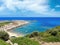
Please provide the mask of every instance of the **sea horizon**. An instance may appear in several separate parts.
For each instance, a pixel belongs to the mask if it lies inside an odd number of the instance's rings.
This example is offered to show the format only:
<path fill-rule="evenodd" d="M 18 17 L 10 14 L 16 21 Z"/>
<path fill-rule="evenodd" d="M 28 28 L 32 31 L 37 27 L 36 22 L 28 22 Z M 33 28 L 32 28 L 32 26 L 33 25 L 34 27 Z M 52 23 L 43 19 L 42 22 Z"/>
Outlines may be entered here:
<path fill-rule="evenodd" d="M 0 20 L 35 20 L 46 19 L 50 19 L 51 21 L 51 19 L 55 20 L 59 19 L 57 20 L 60 20 L 60 17 L 0 17 Z"/>
<path fill-rule="evenodd" d="M 10 31 L 12 32 L 20 34 L 25 34 L 23 35 L 28 34 L 29 34 L 36 31 L 41 32 L 42 32 L 55 27 L 58 26 L 60 26 L 60 18 L 40 18 L 40 20 L 27 20 L 25 21 L 31 22 L 27 24 L 13 29 Z"/>

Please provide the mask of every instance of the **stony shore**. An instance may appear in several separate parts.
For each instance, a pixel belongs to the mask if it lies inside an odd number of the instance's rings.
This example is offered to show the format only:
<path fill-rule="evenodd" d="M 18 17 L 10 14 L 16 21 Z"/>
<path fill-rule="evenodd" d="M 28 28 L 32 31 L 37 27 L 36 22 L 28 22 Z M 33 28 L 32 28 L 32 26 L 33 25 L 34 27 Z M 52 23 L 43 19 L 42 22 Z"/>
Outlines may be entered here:
<path fill-rule="evenodd" d="M 15 37 L 22 36 L 24 35 L 19 34 L 19 35 L 15 33 L 9 31 L 12 29 L 23 25 L 30 23 L 28 21 L 20 20 L 21 21 L 17 20 L 16 21 L 12 21 L 12 22 L 1 27 L 0 28 L 0 29 L 5 31 L 11 36 L 9 37 L 13 36 L 17 36 Z"/>

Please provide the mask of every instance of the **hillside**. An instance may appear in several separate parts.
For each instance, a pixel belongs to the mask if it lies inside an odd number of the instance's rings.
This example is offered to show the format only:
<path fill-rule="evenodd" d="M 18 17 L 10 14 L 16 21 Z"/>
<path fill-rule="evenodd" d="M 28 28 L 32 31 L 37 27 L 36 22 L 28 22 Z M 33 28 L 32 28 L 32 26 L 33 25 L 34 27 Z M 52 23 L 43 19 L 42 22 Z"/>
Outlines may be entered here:
<path fill-rule="evenodd" d="M 57 26 L 57 27 L 50 29 L 44 32 L 33 32 L 33 33 L 26 36 L 27 37 L 31 38 L 36 39 L 39 41 L 52 42 L 60 42 L 60 26 Z"/>
<path fill-rule="evenodd" d="M 10 39 L 7 37 L 9 37 L 7 33 L 5 32 L 0 33 L 1 36 L 0 37 L 1 41 L 0 39 L 0 44 L 3 45 L 10 45 L 4 41 L 6 41 L 7 40 L 4 40 L 8 38 L 8 40 L 10 40 L 13 44 L 16 43 L 19 45 L 60 45 L 60 26 L 57 26 L 57 27 L 50 29 L 49 29 L 44 32 L 34 32 L 23 37 L 11 37 Z M 3 34 L 2 35 L 2 33 L 3 33 Z M 5 37 L 5 35 L 6 35 L 6 36 Z M 2 41 L 2 39 L 3 39 L 3 40 Z"/>

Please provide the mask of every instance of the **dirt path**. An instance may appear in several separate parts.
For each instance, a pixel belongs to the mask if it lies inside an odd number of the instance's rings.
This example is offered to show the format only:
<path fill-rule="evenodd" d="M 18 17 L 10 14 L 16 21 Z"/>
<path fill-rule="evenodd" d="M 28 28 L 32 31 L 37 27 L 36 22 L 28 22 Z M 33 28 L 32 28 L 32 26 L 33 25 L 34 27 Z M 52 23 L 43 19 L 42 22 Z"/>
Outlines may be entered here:
<path fill-rule="evenodd" d="M 60 45 L 60 42 L 48 42 L 50 43 L 45 42 L 40 45 Z"/>
<path fill-rule="evenodd" d="M 35 40 L 39 42 L 40 44 L 41 45 L 60 45 L 60 42 L 45 42 L 41 41 L 41 42 L 35 38 Z"/>

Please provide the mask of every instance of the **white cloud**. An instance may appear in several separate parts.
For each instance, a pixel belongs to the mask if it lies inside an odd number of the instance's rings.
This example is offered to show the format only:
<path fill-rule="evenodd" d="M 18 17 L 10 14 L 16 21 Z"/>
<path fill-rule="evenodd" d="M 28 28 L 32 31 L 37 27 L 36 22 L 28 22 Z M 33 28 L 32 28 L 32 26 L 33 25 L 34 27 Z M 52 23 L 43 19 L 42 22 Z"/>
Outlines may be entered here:
<path fill-rule="evenodd" d="M 56 7 L 60 7 L 60 5 L 56 5 Z"/>
<path fill-rule="evenodd" d="M 16 10 L 16 8 L 20 9 L 21 10 L 21 9 L 26 9 L 26 10 L 37 11 L 37 12 L 44 12 L 44 11 L 48 11 L 49 5 L 47 5 L 48 2 L 45 2 L 49 0 L 24 0 L 24 1 L 19 1 L 19 0 L 3 0 L 4 1 L 4 4 L 6 8 L 8 8 L 9 10 L 13 10 L 14 11 Z M 45 5 L 46 4 L 46 5 Z"/>
<path fill-rule="evenodd" d="M 0 8 L 0 10 L 1 12 L 4 8 L 2 5 Z"/>
<path fill-rule="evenodd" d="M 27 10 L 34 11 L 34 12 L 46 15 L 50 15 L 55 14 L 53 15 L 57 14 L 55 11 L 55 9 L 50 10 L 50 8 L 49 3 L 48 5 L 49 0 L 25 0 L 21 1 L 17 0 L 3 0 L 4 3 L 3 6 L 0 7 L 0 11 L 5 10 L 5 8 L 8 10 L 14 11 L 18 10 L 15 8 L 18 8 L 20 10 L 25 10 L 23 9 Z M 55 6 L 58 7 L 60 7 L 60 5 Z"/>

